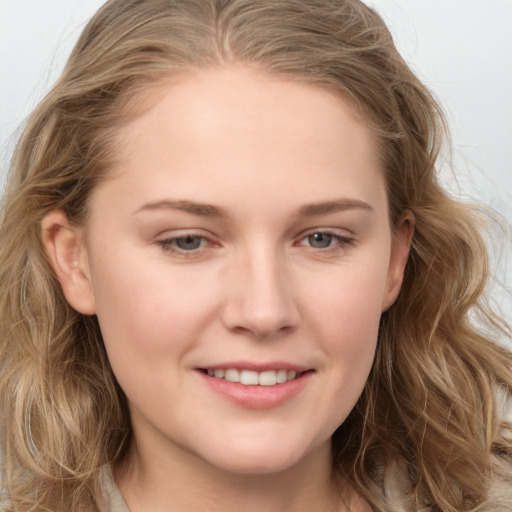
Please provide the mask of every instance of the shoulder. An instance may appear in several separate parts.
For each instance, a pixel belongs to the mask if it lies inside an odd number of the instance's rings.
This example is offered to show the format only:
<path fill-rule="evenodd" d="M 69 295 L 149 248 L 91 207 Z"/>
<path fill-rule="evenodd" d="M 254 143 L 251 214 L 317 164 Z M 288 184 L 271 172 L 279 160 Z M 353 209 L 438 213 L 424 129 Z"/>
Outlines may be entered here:
<path fill-rule="evenodd" d="M 106 503 L 107 509 L 110 512 L 130 512 L 114 480 L 112 473 L 111 468 L 108 466 L 103 469 L 100 477 L 103 490 L 104 499 Z"/>
<path fill-rule="evenodd" d="M 6 490 L 4 487 L 4 478 L 3 478 L 5 470 L 5 461 L 2 449 L 0 445 L 0 512 L 7 510 L 9 503 Z"/>
<path fill-rule="evenodd" d="M 494 467 L 494 472 L 489 491 L 487 500 L 482 509 L 478 509 L 478 512 L 508 512 L 512 511 L 512 471 L 511 462 L 508 460 L 496 460 Z"/>
<path fill-rule="evenodd" d="M 493 444 L 496 448 L 492 457 L 492 476 L 486 505 L 481 512 L 508 512 L 512 511 L 512 396 L 499 396 L 497 402 L 501 404 L 500 410 L 501 424 L 501 429 Z"/>

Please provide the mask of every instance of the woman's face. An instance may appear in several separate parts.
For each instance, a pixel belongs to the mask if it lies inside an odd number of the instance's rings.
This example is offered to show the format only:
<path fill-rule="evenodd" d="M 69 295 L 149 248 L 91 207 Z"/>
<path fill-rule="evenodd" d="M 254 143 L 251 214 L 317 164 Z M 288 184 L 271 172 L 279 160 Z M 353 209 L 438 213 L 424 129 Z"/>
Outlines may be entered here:
<path fill-rule="evenodd" d="M 268 472 L 288 468 L 304 460 L 329 453 L 330 436 L 349 414 L 361 393 L 374 359 L 380 314 L 391 305 L 398 292 L 408 249 L 409 224 L 404 222 L 395 241 L 390 230 L 385 186 L 371 133 L 340 98 L 322 89 L 240 68 L 204 70 L 161 86 L 151 108 L 118 132 L 120 156 L 116 170 L 93 192 L 86 244 L 77 267 L 91 287 L 82 289 L 79 303 L 68 292 L 68 299 L 84 312 L 97 314 L 112 368 L 129 401 L 135 440 L 140 456 L 190 458 L 225 470 L 245 473 Z"/>

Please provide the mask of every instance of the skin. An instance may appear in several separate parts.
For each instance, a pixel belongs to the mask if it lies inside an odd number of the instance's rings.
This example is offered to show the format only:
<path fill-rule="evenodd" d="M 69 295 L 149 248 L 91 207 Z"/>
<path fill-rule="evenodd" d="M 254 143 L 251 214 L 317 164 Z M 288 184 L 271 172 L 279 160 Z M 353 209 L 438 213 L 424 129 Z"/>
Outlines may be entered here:
<path fill-rule="evenodd" d="M 43 220 L 46 249 L 68 301 L 78 312 L 97 315 L 114 373 L 128 398 L 134 435 L 129 455 L 116 470 L 116 480 L 132 512 L 173 510 L 254 511 L 366 510 L 366 505 L 347 488 L 342 501 L 332 476 L 330 437 L 347 416 L 363 390 L 374 357 L 380 315 L 393 304 L 400 288 L 412 233 L 413 217 L 406 211 L 394 233 L 389 225 L 387 193 L 371 131 L 343 99 L 318 87 L 285 80 L 248 69 L 237 67 L 199 71 L 160 86 L 151 107 L 118 132 L 120 160 L 112 175 L 94 190 L 85 238 L 82 229 L 70 225 L 62 211 L 55 210 Z M 307 380 L 299 392 L 277 406 L 253 407 L 234 402 L 211 387 L 201 370 L 229 361 L 246 361 L 259 364 L 279 361 L 308 368 Z M 190 202 L 211 205 L 199 209 Z"/>

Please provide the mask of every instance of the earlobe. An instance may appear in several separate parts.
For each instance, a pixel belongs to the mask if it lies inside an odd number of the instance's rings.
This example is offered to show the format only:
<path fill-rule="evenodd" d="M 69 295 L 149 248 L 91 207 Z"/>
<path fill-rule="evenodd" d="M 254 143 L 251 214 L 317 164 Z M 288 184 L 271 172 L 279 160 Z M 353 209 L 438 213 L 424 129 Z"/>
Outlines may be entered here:
<path fill-rule="evenodd" d="M 406 209 L 402 214 L 393 235 L 392 246 L 387 278 L 386 289 L 382 305 L 382 313 L 390 308 L 397 298 L 401 288 L 408 258 L 413 235 L 414 233 L 415 217 L 412 211 Z"/>
<path fill-rule="evenodd" d="M 81 228 L 71 225 L 64 211 L 59 209 L 50 212 L 42 219 L 42 237 L 47 257 L 61 285 L 64 295 L 71 306 L 80 313 L 88 315 L 95 314 L 95 306 L 93 289 L 90 276 L 90 272 L 86 249 L 83 243 Z"/>

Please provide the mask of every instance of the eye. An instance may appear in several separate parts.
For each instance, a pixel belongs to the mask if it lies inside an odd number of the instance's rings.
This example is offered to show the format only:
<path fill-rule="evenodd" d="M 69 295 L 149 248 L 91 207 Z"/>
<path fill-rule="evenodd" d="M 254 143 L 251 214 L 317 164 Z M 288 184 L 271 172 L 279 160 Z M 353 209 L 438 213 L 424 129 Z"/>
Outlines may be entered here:
<path fill-rule="evenodd" d="M 314 233 L 307 236 L 307 240 L 309 245 L 314 248 L 322 249 L 330 247 L 332 243 L 337 241 L 335 237 L 330 233 L 317 232 L 319 233 Z"/>
<path fill-rule="evenodd" d="M 353 242 L 353 240 L 346 236 L 329 231 L 314 231 L 307 234 L 298 241 L 297 245 L 319 250 L 333 250 L 342 249 Z"/>
<path fill-rule="evenodd" d="M 180 236 L 171 237 L 156 241 L 156 244 L 161 247 L 164 252 L 179 257 L 183 257 L 198 256 L 208 249 L 209 246 L 215 246 L 214 242 L 202 235 L 191 233 L 186 233 Z"/>
<path fill-rule="evenodd" d="M 193 251 L 198 249 L 202 246 L 205 241 L 204 237 L 197 236 L 193 235 L 189 235 L 173 239 L 174 243 L 179 250 L 189 251 Z"/>

